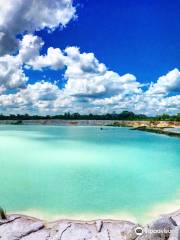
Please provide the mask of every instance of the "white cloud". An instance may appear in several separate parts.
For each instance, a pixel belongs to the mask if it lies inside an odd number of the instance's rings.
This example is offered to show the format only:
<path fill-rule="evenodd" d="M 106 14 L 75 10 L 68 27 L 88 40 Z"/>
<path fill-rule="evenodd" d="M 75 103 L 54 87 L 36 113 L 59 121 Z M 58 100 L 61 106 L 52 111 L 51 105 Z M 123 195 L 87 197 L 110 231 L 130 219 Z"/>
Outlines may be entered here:
<path fill-rule="evenodd" d="M 120 76 L 116 73 L 112 71 L 109 71 L 105 65 L 97 60 L 93 53 L 80 53 L 79 49 L 75 47 L 70 47 L 65 49 L 65 53 L 67 54 L 66 59 L 66 64 L 67 68 L 65 72 L 65 78 L 67 79 L 67 83 L 65 87 L 65 91 L 66 91 L 71 95 L 81 98 L 94 98 L 110 96 L 116 95 L 121 92 L 126 92 L 126 94 L 139 91 L 139 84 L 136 80 L 135 76 L 131 74 L 125 74 L 124 76 Z"/>
<path fill-rule="evenodd" d="M 163 97 L 153 96 L 149 97 L 141 96 L 142 102 L 137 102 L 136 107 L 135 109 L 139 111 L 137 112 L 142 112 L 148 115 L 158 115 L 163 113 L 174 114 L 180 112 L 180 95 L 175 95 L 177 96 L 167 97 Z"/>
<path fill-rule="evenodd" d="M 42 82 L 37 82 L 34 84 L 28 84 L 26 89 L 22 89 L 21 91 L 22 95 L 24 95 L 27 97 L 25 98 L 31 99 L 32 102 L 43 101 L 55 100 L 58 97 L 59 89 L 55 84 L 49 82 L 41 81 Z"/>
<path fill-rule="evenodd" d="M 65 58 L 62 52 L 59 48 L 55 48 L 50 47 L 47 51 L 47 55 L 41 56 L 37 56 L 33 57 L 28 61 L 25 63 L 30 66 L 35 70 L 42 70 L 40 69 L 45 68 L 49 67 L 51 69 L 55 70 L 62 69 L 64 67 L 65 63 Z"/>
<path fill-rule="evenodd" d="M 20 43 L 20 47 L 19 52 L 17 55 L 11 55 L 7 54 L 3 56 L 0 57 L 0 92 L 3 92 L 9 89 L 14 89 L 18 88 L 25 87 L 26 82 L 28 81 L 28 77 L 25 74 L 23 68 L 23 64 L 28 61 L 35 56 L 39 55 L 39 51 L 43 44 L 42 40 L 36 36 L 34 36 L 30 34 L 26 35 L 25 35 Z"/>
<path fill-rule="evenodd" d="M 107 70 L 105 65 L 99 62 L 95 57 L 93 53 L 80 53 L 79 48 L 75 47 L 69 47 L 65 49 L 65 53 L 67 54 L 66 62 L 67 68 L 65 75 L 69 78 L 79 78 L 81 75 L 84 76 L 86 75 L 88 77 L 89 75 L 96 74 L 100 75 L 104 73 Z"/>
<path fill-rule="evenodd" d="M 180 91 L 180 73 L 178 69 L 176 68 L 172 70 L 165 75 L 160 77 L 156 83 L 152 83 L 150 86 L 148 92 L 147 90 L 147 94 L 160 94 L 167 95 L 167 94 Z"/>
<path fill-rule="evenodd" d="M 60 94 L 60 89 L 54 84 L 48 82 L 42 81 L 41 82 L 37 82 L 34 84 L 28 84 L 26 88 L 24 89 L 20 89 L 20 91 L 14 94 L 4 94 L 0 95 L 0 108 L 7 112 L 8 113 L 20 113 L 18 112 L 24 113 L 28 112 L 29 113 L 42 113 L 42 114 L 50 112 L 55 100 L 57 99 Z"/>
<path fill-rule="evenodd" d="M 1 91 L 5 91 L 7 89 L 11 89 L 24 87 L 28 79 L 28 77 L 26 77 L 24 73 L 21 65 L 14 56 L 6 55 L 2 57 L 0 57 L 0 83 Z"/>
<path fill-rule="evenodd" d="M 98 99 L 92 102 L 95 108 L 99 107 L 99 111 L 104 112 L 114 112 L 112 111 L 120 112 L 123 110 L 127 110 L 132 111 L 136 113 L 150 115 L 158 115 L 164 113 L 173 114 L 177 114 L 180 110 L 180 95 L 169 97 L 148 96 L 144 93 L 140 94 L 128 96 L 122 96 L 120 95 L 109 98 L 102 99 Z"/>
<path fill-rule="evenodd" d="M 30 67 L 41 70 L 46 67 L 56 70 L 66 67 L 64 76 L 67 81 L 64 91 L 68 94 L 77 98 L 93 98 L 111 96 L 116 95 L 122 92 L 125 94 L 137 93 L 141 91 L 140 85 L 136 80 L 135 76 L 131 74 L 126 74 L 122 76 L 112 71 L 109 71 L 105 65 L 97 60 L 93 53 L 80 53 L 80 50 L 76 47 L 69 47 L 62 51 L 58 48 L 48 48 L 46 55 L 37 55 L 36 50 L 34 54 L 27 54 L 32 57 L 25 63 Z M 25 51 L 29 52 L 28 48 L 22 48 L 25 49 L 24 54 L 26 57 Z M 20 57 L 22 51 L 20 49 Z"/>
<path fill-rule="evenodd" d="M 52 0 L 54 1 L 46 0 L 25 0 L 27 1 L 21 0 L 1 0 L 0 3 L 0 54 L 4 54 L 15 49 L 17 47 L 18 43 L 15 36 L 19 33 L 24 33 L 25 31 L 33 33 L 36 30 L 40 30 L 45 28 L 45 27 L 52 31 L 56 28 L 60 26 L 65 26 L 71 19 L 75 17 L 75 8 L 73 5 L 73 0 Z"/>
<path fill-rule="evenodd" d="M 39 56 L 39 52 L 41 48 L 44 44 L 44 43 L 40 37 L 34 36 L 31 34 L 26 34 L 22 39 L 20 42 L 19 47 L 19 54 L 16 56 L 21 63 L 29 63 L 27 62 Z"/>
<path fill-rule="evenodd" d="M 0 95 L 0 109 L 5 113 L 16 113 L 45 114 L 58 114 L 66 112 L 92 113 L 96 113 L 98 114 L 116 111 L 116 112 L 120 112 L 123 110 L 129 110 L 138 113 L 150 115 L 162 114 L 163 113 L 175 114 L 179 112 L 180 100 L 180 95 L 169 97 L 162 97 L 148 96 L 144 93 L 135 94 L 129 95 L 121 95 L 121 94 L 111 97 L 102 98 L 100 97 L 96 99 L 88 98 L 87 101 L 80 101 L 80 99 L 76 97 L 70 96 L 65 89 L 59 89 L 56 84 L 41 81 L 34 84 L 28 84 L 25 89 L 20 89 L 17 93 L 13 94 L 4 94 Z"/>
<path fill-rule="evenodd" d="M 109 69 L 95 57 L 94 53 L 81 53 L 79 47 L 67 47 L 64 51 L 58 48 L 49 47 L 46 54 L 40 55 L 41 48 L 45 44 L 40 37 L 33 35 L 35 31 L 47 28 L 49 32 L 60 26 L 64 27 L 70 20 L 74 18 L 76 9 L 73 5 L 73 0 L 0 0 L 0 56 L 0 96 L 0 108 L 3 112 L 14 113 L 22 112 L 47 114 L 54 113 L 59 113 L 69 111 L 84 113 L 94 112 L 101 113 L 116 111 L 129 110 L 140 113 L 151 114 L 159 114 L 164 112 L 172 114 L 180 112 L 180 73 L 178 69 L 174 69 L 158 79 L 156 83 L 151 83 L 148 91 L 143 91 L 142 86 L 137 80 L 134 75 L 129 73 L 122 75 Z M 56 71 L 60 74 L 58 71 L 64 69 L 64 76 L 66 83 L 62 90 L 54 83 L 39 81 L 32 84 L 28 84 L 28 77 L 25 75 L 24 68 L 43 71 L 45 67 Z M 25 34 L 21 41 L 16 39 L 16 34 Z M 13 55 L 6 54 L 15 49 L 19 50 Z M 10 94 L 11 90 L 16 93 Z"/>
<path fill-rule="evenodd" d="M 147 91 L 142 90 L 142 85 L 137 80 L 135 76 L 129 73 L 121 76 L 117 73 L 108 69 L 103 63 L 100 63 L 93 53 L 81 53 L 78 47 L 68 47 L 63 51 L 58 48 L 48 48 L 46 54 L 40 56 L 40 50 L 44 43 L 41 38 L 29 34 L 24 36 L 20 44 L 19 52 L 15 55 L 5 55 L 0 58 L 0 108 L 3 112 L 12 113 L 16 113 L 23 112 L 44 114 L 61 113 L 69 111 L 74 112 L 86 113 L 95 112 L 93 113 L 120 112 L 123 110 L 129 110 L 138 113 L 142 113 L 150 115 L 165 113 L 175 114 L 180 111 L 179 78 L 180 73 L 176 68 L 158 79 L 156 83 L 151 84 Z M 64 78 L 67 80 L 65 86 L 61 89 L 55 84 L 43 81 L 39 81 L 33 84 L 28 84 L 28 80 L 23 70 L 23 66 L 29 67 L 33 71 L 34 69 L 43 71 L 43 68 L 49 68 L 57 71 L 64 68 Z M 5 91 L 9 89 L 15 89 L 17 93 L 10 94 Z M 176 96 L 167 96 L 172 93 Z"/>

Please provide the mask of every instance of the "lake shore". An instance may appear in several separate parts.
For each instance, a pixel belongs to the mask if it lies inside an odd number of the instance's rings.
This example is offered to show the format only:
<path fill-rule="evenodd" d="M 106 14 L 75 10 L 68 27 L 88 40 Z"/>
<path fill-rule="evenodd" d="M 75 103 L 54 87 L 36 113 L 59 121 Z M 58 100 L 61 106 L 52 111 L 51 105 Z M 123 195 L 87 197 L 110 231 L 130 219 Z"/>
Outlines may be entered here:
<path fill-rule="evenodd" d="M 143 126 L 150 127 L 167 128 L 171 128 L 180 127 L 180 121 L 138 121 L 132 120 L 134 121 L 124 120 L 71 120 L 51 119 L 39 119 L 37 120 L 23 120 L 20 122 L 16 120 L 0 120 L 0 125 L 7 124 L 11 124 L 34 125 L 50 125 L 69 126 L 110 126 L 139 127 Z"/>
<path fill-rule="evenodd" d="M 71 120 L 51 119 L 45 119 L 39 120 L 41 119 L 37 120 L 22 120 L 21 122 L 14 120 L 0 120 L 0 125 L 39 125 L 60 126 L 98 126 L 103 127 L 103 126 L 124 127 L 129 127 L 133 129 L 131 130 L 136 130 L 155 133 L 158 134 L 162 134 L 174 137 L 180 137 L 180 131 L 175 132 L 175 128 L 180 129 L 180 122 L 176 121 L 130 121 L 118 120 L 120 121 L 114 120 Z"/>
<path fill-rule="evenodd" d="M 112 126 L 119 127 L 131 127 L 131 130 L 136 130 L 148 132 L 153 133 L 166 135 L 172 137 L 179 137 L 180 139 L 180 131 L 176 131 L 177 129 L 180 130 L 180 122 L 159 121 L 158 121 L 125 121 L 121 122 L 116 122 L 112 124 Z"/>
<path fill-rule="evenodd" d="M 179 132 L 175 132 L 170 130 L 167 131 L 166 129 L 157 128 L 143 127 L 145 126 L 141 127 L 134 128 L 131 130 L 136 130 L 148 132 L 154 133 L 161 134 L 173 137 L 180 137 L 180 133 Z"/>
<path fill-rule="evenodd" d="M 172 213 L 163 215 L 156 218 L 151 222 L 143 226 L 139 224 L 130 221 L 122 220 L 101 220 L 103 219 L 89 221 L 67 220 L 59 220 L 52 222 L 48 222 L 38 219 L 24 215 L 14 214 L 5 216 L 7 217 L 0 220 L 0 236 L 2 240 L 18 239 L 27 240 L 57 240 L 55 239 L 64 240 L 81 240 L 79 239 L 88 240 L 120 240 L 118 239 L 125 240 L 149 240 L 147 239 L 156 240 L 179 240 L 180 232 L 180 210 L 179 210 Z"/>

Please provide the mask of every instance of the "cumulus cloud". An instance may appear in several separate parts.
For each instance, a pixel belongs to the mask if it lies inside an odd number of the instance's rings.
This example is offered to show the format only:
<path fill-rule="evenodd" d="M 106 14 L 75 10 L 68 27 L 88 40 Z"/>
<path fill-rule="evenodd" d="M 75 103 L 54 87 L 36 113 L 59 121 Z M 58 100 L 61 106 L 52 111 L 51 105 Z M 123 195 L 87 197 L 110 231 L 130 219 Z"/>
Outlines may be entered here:
<path fill-rule="evenodd" d="M 149 90 L 146 92 L 149 94 L 161 94 L 166 95 L 170 93 L 177 92 L 179 91 L 180 93 L 180 73 L 178 69 L 176 68 L 169 72 L 165 75 L 160 77 L 156 83 L 151 83 Z"/>
<path fill-rule="evenodd" d="M 65 49 L 65 53 L 67 54 L 66 62 L 67 68 L 68 66 L 66 73 L 65 73 L 68 78 L 72 77 L 75 78 L 79 78 L 82 74 L 83 76 L 85 75 L 88 77 L 89 74 L 102 74 L 107 70 L 105 65 L 103 63 L 99 63 L 99 62 L 95 57 L 93 53 L 80 53 L 79 48 L 75 47 L 69 47 Z"/>
<path fill-rule="evenodd" d="M 169 97 L 160 97 L 153 95 L 155 96 L 148 96 L 145 94 L 144 94 L 140 96 L 139 95 L 135 102 L 134 109 L 135 111 L 139 113 L 143 113 L 149 115 L 158 115 L 164 113 L 172 114 L 176 114 L 180 112 L 180 95 L 173 96 Z"/>
<path fill-rule="evenodd" d="M 16 48 L 18 44 L 16 37 L 17 34 L 24 33 L 25 31 L 31 33 L 37 30 L 41 30 L 42 29 L 47 28 L 51 31 L 60 26 L 65 26 L 71 19 L 75 17 L 75 8 L 73 5 L 73 0 L 52 0 L 54 1 L 46 0 L 25 0 L 27 1 L 21 0 L 1 0 L 0 3 L 0 54 L 4 54 L 8 53 Z"/>
<path fill-rule="evenodd" d="M 148 96 L 143 93 L 135 95 L 130 95 L 126 96 L 118 95 L 108 98 L 100 99 L 102 98 L 94 99 L 88 98 L 88 100 L 80 102 L 77 98 L 70 95 L 63 89 L 59 89 L 59 87 L 55 84 L 50 83 L 42 81 L 34 84 L 28 84 L 25 89 L 20 89 L 17 93 L 13 94 L 4 94 L 0 95 L 0 108 L 3 112 L 8 113 L 16 113 L 43 114 L 58 114 L 66 112 L 93 113 L 98 113 L 96 114 L 111 112 L 115 111 L 120 112 L 123 110 L 128 110 L 143 114 L 152 115 L 161 114 L 163 113 L 174 114 L 178 113 L 180 104 L 180 95 L 173 96 L 169 97 L 152 97 Z"/>
<path fill-rule="evenodd" d="M 104 64 L 99 62 L 93 53 L 80 53 L 80 50 L 76 47 L 67 47 L 63 52 L 59 49 L 49 48 L 46 56 L 38 56 L 28 62 L 29 65 L 34 69 L 41 69 L 44 67 L 48 67 L 52 69 L 60 69 L 66 67 L 64 76 L 67 81 L 64 91 L 68 93 L 68 94 L 77 98 L 93 98 L 110 96 L 118 94 L 119 92 L 123 92 L 124 94 L 137 93 L 141 91 L 140 84 L 136 81 L 136 77 L 131 74 L 126 74 L 121 76 L 117 73 L 108 70 Z"/>
<path fill-rule="evenodd" d="M 64 76 L 67 81 L 64 91 L 69 95 L 74 96 L 82 101 L 82 98 L 96 98 L 101 97 L 112 96 L 122 92 L 125 94 L 137 93 L 141 91 L 140 87 L 140 83 L 136 81 L 136 77 L 131 74 L 126 74 L 122 76 L 115 72 L 108 70 L 106 66 L 102 63 L 100 63 L 93 53 L 80 53 L 79 48 L 75 47 L 69 47 L 62 51 L 58 48 L 55 49 L 51 47 L 47 49 L 47 55 L 37 55 L 36 48 L 39 51 L 38 47 L 34 47 L 35 50 L 33 54 L 28 48 L 22 48 L 24 51 L 20 50 L 19 54 L 21 59 L 21 55 L 26 56 L 32 56 L 28 59 L 26 58 L 26 64 L 33 69 L 40 70 L 47 67 L 56 70 L 60 69 L 65 68 L 65 72 Z M 34 41 L 34 37 L 31 37 L 33 43 L 31 45 L 35 45 L 36 41 Z M 40 48 L 42 43 L 40 41 L 39 48 Z M 24 53 L 28 51 L 28 54 Z M 31 44 L 26 44 L 28 46 Z M 24 39 L 21 41 L 24 42 Z M 20 44 L 23 46 L 24 44 Z M 30 37 L 27 38 L 30 39 Z"/>
<path fill-rule="evenodd" d="M 29 63 L 27 62 L 39 56 L 39 52 L 41 48 L 44 44 L 44 43 L 41 38 L 37 36 L 33 36 L 32 34 L 26 34 L 20 42 L 19 47 L 19 54 L 16 56 L 21 63 Z"/>
<path fill-rule="evenodd" d="M 105 64 L 100 62 L 93 53 L 81 52 L 79 48 L 74 46 L 65 48 L 65 51 L 58 48 L 49 47 L 44 55 L 40 54 L 42 48 L 44 44 L 43 40 L 39 37 L 34 35 L 34 32 L 46 28 L 50 32 L 59 27 L 64 27 L 69 21 L 75 17 L 76 10 L 73 4 L 73 0 L 7 0 L 0 0 L 0 56 L 0 96 L 0 110 L 4 113 L 17 113 L 22 112 L 47 114 L 54 113 L 60 113 L 70 111 L 84 113 L 88 113 L 92 112 L 99 113 L 127 110 L 150 115 L 165 113 L 174 114 L 180 112 L 180 73 L 178 69 L 174 69 L 162 76 L 158 78 L 156 82 L 151 83 L 148 90 L 144 91 L 140 83 L 133 74 L 129 73 L 122 75 L 109 69 Z M 64 78 L 66 82 L 64 88 L 59 88 L 55 83 L 44 81 L 38 81 L 33 84 L 29 84 L 28 78 L 25 74 L 25 68 L 29 68 L 31 71 L 36 70 L 42 71 L 46 68 L 53 70 L 60 74 L 60 70 L 64 69 Z M 22 35 L 22 41 L 16 38 L 18 34 Z M 9 53 L 15 50 L 12 55 Z"/>
<path fill-rule="evenodd" d="M 108 69 L 103 63 L 99 62 L 93 53 L 81 53 L 79 48 L 75 47 L 68 47 L 64 50 L 57 48 L 48 48 L 46 54 L 41 55 L 40 51 L 44 43 L 41 38 L 28 34 L 23 37 L 19 47 L 19 52 L 15 55 L 5 55 L 0 58 L 0 108 L 3 112 L 10 113 L 16 113 L 23 112 L 45 114 L 56 114 L 70 111 L 84 113 L 88 113 L 92 112 L 96 113 L 119 112 L 123 110 L 128 110 L 140 113 L 151 115 L 166 113 L 174 114 L 180 111 L 180 104 L 179 85 L 180 73 L 178 69 L 174 69 L 165 75 L 160 77 L 155 83 L 152 83 L 147 91 L 143 90 L 141 85 L 133 74 L 128 73 L 123 75 Z M 32 70 L 42 70 L 45 68 L 54 69 L 59 75 L 59 70 L 64 69 L 64 76 L 66 83 L 64 87 L 60 89 L 56 84 L 45 81 L 39 81 L 33 84 L 28 84 L 28 79 L 24 72 L 24 67 L 28 67 Z M 8 93 L 8 89 L 16 89 L 15 93 Z"/>
<path fill-rule="evenodd" d="M 65 58 L 62 52 L 59 48 L 55 48 L 50 47 L 47 51 L 47 55 L 42 56 L 38 56 L 36 55 L 28 61 L 25 63 L 30 66 L 35 70 L 41 70 L 42 68 L 46 68 L 48 67 L 53 70 L 57 70 L 62 69 L 65 65 Z"/>
<path fill-rule="evenodd" d="M 26 82 L 27 82 L 28 78 L 24 73 L 21 65 L 14 56 L 6 55 L 2 57 L 0 57 L 0 82 L 1 92 L 6 90 L 9 89 L 19 88 L 24 87 Z"/>
<path fill-rule="evenodd" d="M 39 81 L 41 82 L 37 82 L 34 84 L 28 84 L 26 88 L 22 89 L 16 93 L 14 94 L 4 94 L 0 95 L 0 108 L 9 113 L 13 113 L 11 112 L 17 113 L 22 112 L 27 113 L 25 112 L 32 113 L 41 113 L 43 114 L 50 111 L 54 102 L 60 95 L 60 90 L 55 84 L 43 81 Z"/>
<path fill-rule="evenodd" d="M 49 48 L 46 56 L 41 56 L 40 57 L 39 52 L 44 43 L 41 38 L 28 34 L 29 35 L 25 35 L 20 43 L 19 48 L 19 53 L 16 55 L 11 55 L 7 54 L 5 55 L 0 57 L 0 91 L 1 93 L 7 90 L 11 89 L 24 88 L 28 79 L 29 78 L 25 75 L 23 66 L 29 66 L 27 65 L 33 63 L 33 68 L 36 69 L 40 69 L 43 67 L 49 67 L 53 69 L 60 69 L 62 60 L 59 58 L 63 57 L 63 56 L 60 49 Z"/>
<path fill-rule="evenodd" d="M 11 55 L 7 54 L 0 57 L 0 91 L 1 93 L 7 90 L 25 87 L 26 82 L 28 81 L 28 77 L 26 76 L 24 72 L 23 65 L 25 63 L 35 56 L 39 55 L 39 51 L 43 44 L 42 40 L 36 36 L 35 36 L 28 34 L 29 35 L 25 35 L 20 43 L 20 47 L 19 52 L 17 55 Z"/>

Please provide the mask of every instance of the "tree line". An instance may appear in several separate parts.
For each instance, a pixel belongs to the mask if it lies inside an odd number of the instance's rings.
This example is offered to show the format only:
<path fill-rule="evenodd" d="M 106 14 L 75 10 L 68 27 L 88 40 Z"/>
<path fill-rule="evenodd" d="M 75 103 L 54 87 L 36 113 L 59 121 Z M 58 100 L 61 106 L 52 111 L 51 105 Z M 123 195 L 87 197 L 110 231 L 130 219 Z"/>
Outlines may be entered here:
<path fill-rule="evenodd" d="M 120 113 L 95 114 L 88 114 L 70 113 L 66 113 L 58 115 L 50 115 L 42 116 L 38 115 L 20 114 L 15 115 L 15 114 L 6 115 L 0 114 L 0 120 L 14 120 L 18 121 L 29 120 L 48 120 L 52 119 L 71 120 L 133 120 L 143 120 L 162 121 L 180 121 L 180 113 L 173 115 L 164 114 L 155 116 L 147 116 L 143 114 L 136 114 L 132 112 L 128 111 L 124 111 Z"/>

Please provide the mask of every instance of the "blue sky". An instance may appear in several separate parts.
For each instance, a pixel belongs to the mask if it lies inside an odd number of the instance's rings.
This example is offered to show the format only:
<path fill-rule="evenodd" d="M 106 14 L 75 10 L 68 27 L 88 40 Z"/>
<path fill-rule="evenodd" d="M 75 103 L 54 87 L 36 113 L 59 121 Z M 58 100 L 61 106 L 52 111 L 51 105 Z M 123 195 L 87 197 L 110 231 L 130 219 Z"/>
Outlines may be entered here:
<path fill-rule="evenodd" d="M 180 0 L 169 1 L 165 0 L 118 0 L 104 0 L 100 1 L 90 0 L 57 0 L 51 1 L 29 0 L 29 5 L 22 0 L 5 0 L 1 0 L 0 6 L 0 111 L 6 113 L 12 112 L 16 113 L 23 112 L 44 114 L 48 113 L 53 114 L 69 111 L 73 112 L 88 113 L 92 112 L 101 113 L 126 110 L 152 115 L 165 113 L 174 114 L 180 112 L 180 74 L 179 70 L 180 56 L 180 26 L 179 22 L 180 10 Z"/>
<path fill-rule="evenodd" d="M 96 56 L 100 61 L 105 63 L 107 67 L 114 70 L 122 75 L 128 72 L 135 74 L 139 81 L 146 82 L 156 81 L 158 77 L 166 73 L 172 69 L 180 66 L 180 24 L 178 20 L 180 15 L 180 0 L 174 0 L 170 1 L 166 0 L 135 0 L 123 0 L 119 1 L 115 0 L 108 1 L 108 0 L 99 1 L 93 0 L 78 0 L 74 3 L 77 4 L 77 11 L 78 19 L 70 22 L 68 26 L 61 31 L 58 29 L 51 34 L 47 34 L 44 30 L 38 33 L 45 41 L 45 49 L 50 46 L 59 47 L 63 49 L 67 46 L 78 46 L 84 52 L 94 52 Z"/>

